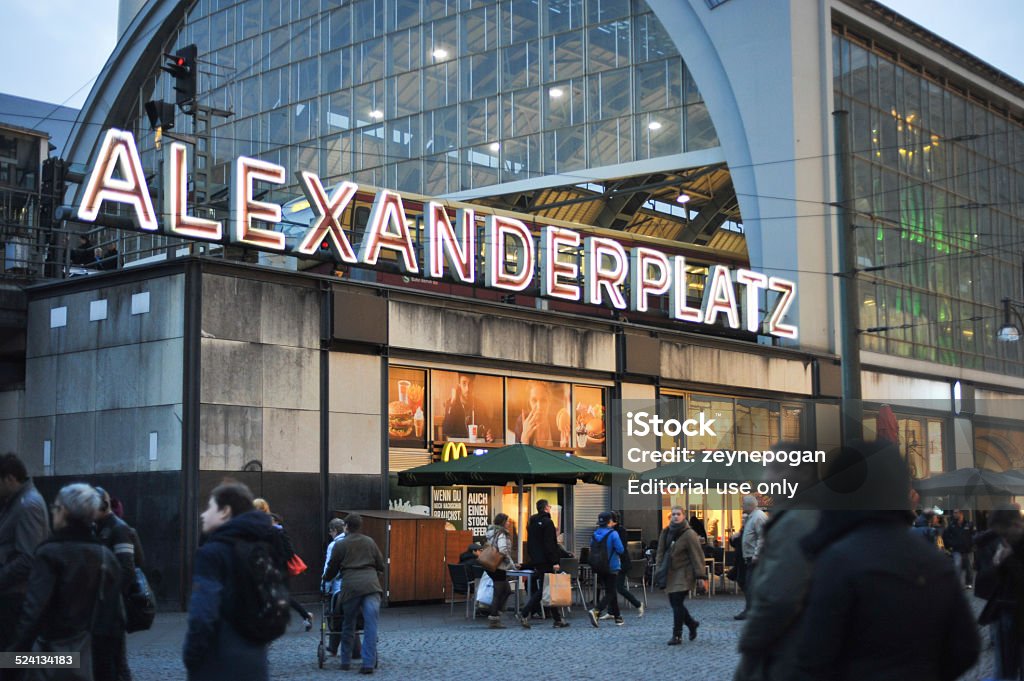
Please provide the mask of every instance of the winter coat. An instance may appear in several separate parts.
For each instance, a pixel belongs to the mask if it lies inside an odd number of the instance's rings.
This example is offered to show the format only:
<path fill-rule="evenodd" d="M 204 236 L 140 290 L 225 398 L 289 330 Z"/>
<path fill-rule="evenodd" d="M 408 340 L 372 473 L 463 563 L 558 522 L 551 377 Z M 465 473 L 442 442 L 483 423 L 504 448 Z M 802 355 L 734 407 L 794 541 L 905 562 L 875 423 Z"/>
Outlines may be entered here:
<path fill-rule="evenodd" d="M 78 525 L 70 525 L 56 532 L 35 550 L 28 587 L 11 649 L 17 651 L 30 651 L 36 640 L 50 641 L 68 638 L 86 631 L 108 634 L 124 630 L 124 624 L 120 593 L 120 568 L 114 555 L 93 536 L 91 528 Z"/>
<path fill-rule="evenodd" d="M 749 514 L 743 526 L 741 542 L 744 560 L 755 560 L 759 559 L 764 539 L 764 528 L 767 521 L 767 516 L 762 509 L 756 509 Z"/>
<path fill-rule="evenodd" d="M 895 512 L 825 512 L 819 530 L 826 530 L 829 536 L 815 563 L 814 575 L 799 635 L 797 669 L 793 679 L 818 681 L 824 679 L 890 681 L 945 681 L 957 678 L 975 662 L 979 653 L 979 639 L 972 613 L 949 560 L 908 531 L 904 519 Z M 822 544 L 818 529 L 801 544 L 815 552 Z"/>
<path fill-rule="evenodd" d="M 552 571 L 552 566 L 558 564 L 561 556 L 561 551 L 557 542 L 557 531 L 549 513 L 545 512 L 533 515 L 529 520 L 526 546 L 528 559 L 528 567 L 547 572 Z"/>
<path fill-rule="evenodd" d="M 121 591 L 124 596 L 130 596 L 135 580 L 135 550 L 136 540 L 133 529 L 129 525 L 112 513 L 96 522 L 95 527 L 97 537 L 103 544 L 113 552 L 120 565 L 122 578 Z"/>
<path fill-rule="evenodd" d="M 0 505 L 0 597 L 9 596 L 20 596 L 26 592 L 30 569 L 37 546 L 46 539 L 49 532 L 49 517 L 45 502 L 29 478 L 25 482 L 20 490 Z"/>
<path fill-rule="evenodd" d="M 957 523 L 954 518 L 942 534 L 943 541 L 946 548 L 952 551 L 960 553 L 970 553 L 973 547 L 973 528 L 972 524 L 965 520 L 961 523 Z"/>
<path fill-rule="evenodd" d="M 234 548 L 234 541 L 265 542 L 275 547 L 279 541 L 279 531 L 273 527 L 270 516 L 260 511 L 250 511 L 232 519 L 214 531 L 196 553 L 186 635 L 183 648 L 183 655 L 189 681 L 221 681 L 225 679 L 245 679 L 249 681 L 269 681 L 267 645 L 251 641 L 242 636 L 231 621 L 237 607 L 236 574 L 239 569 Z"/>
<path fill-rule="evenodd" d="M 485 535 L 485 539 L 488 545 L 494 546 L 504 557 L 499 565 L 497 569 L 506 571 L 515 569 L 514 563 L 512 557 L 514 549 L 512 540 L 507 530 L 503 527 L 495 525 L 490 525 L 486 531 Z"/>
<path fill-rule="evenodd" d="M 681 534 L 673 541 L 669 540 L 670 527 L 663 530 L 659 538 L 656 560 L 656 565 L 660 565 L 663 559 L 670 560 L 666 583 L 666 593 L 692 591 L 697 581 L 706 578 L 704 555 L 697 535 L 684 520 L 681 524 Z"/>
<path fill-rule="evenodd" d="M 592 539 L 592 545 L 603 542 L 606 543 L 609 561 L 609 570 L 613 573 L 618 573 L 621 569 L 621 554 L 625 552 L 625 548 L 617 532 L 613 528 L 605 527 L 599 527 L 593 532 Z"/>
<path fill-rule="evenodd" d="M 766 526 L 765 539 L 757 568 L 753 573 L 752 594 L 745 624 L 738 644 L 742 657 L 734 676 L 734 681 L 789 681 L 793 674 L 798 654 L 798 626 L 811 581 L 813 562 L 801 549 L 800 542 L 816 528 L 819 518 L 818 511 L 797 509 L 780 512 Z"/>
<path fill-rule="evenodd" d="M 383 556 L 373 539 L 366 535 L 358 532 L 349 532 L 344 542 L 335 546 L 325 574 L 325 579 L 330 580 L 339 574 L 343 577 L 340 600 L 343 602 L 374 593 L 383 593 L 380 576 L 384 573 L 385 566 Z"/>

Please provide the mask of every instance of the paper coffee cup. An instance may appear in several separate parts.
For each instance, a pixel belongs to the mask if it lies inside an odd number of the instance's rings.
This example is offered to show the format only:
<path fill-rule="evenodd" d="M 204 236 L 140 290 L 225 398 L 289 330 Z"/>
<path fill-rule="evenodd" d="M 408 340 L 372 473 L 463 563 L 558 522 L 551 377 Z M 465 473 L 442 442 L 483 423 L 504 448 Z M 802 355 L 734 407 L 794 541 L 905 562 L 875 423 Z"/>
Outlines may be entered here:
<path fill-rule="evenodd" d="M 468 437 L 471 442 L 475 442 L 477 440 L 478 430 L 478 424 L 467 424 Z"/>

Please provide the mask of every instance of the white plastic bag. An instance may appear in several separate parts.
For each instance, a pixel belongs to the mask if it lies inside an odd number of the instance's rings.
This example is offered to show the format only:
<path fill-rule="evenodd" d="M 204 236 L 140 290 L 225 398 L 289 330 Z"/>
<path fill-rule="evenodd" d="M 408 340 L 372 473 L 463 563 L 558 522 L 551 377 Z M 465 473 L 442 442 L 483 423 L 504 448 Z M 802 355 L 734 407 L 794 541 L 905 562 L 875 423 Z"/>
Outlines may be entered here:
<path fill-rule="evenodd" d="M 490 576 L 485 572 L 479 581 L 476 592 L 476 600 L 478 604 L 485 605 L 491 605 L 493 598 L 494 585 Z"/>

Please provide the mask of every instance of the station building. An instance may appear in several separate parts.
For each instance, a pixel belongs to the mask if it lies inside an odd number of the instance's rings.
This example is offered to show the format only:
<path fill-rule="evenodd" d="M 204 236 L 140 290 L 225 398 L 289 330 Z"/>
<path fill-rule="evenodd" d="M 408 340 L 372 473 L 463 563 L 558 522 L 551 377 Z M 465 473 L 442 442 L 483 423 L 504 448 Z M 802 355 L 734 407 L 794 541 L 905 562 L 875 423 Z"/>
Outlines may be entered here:
<path fill-rule="evenodd" d="M 449 441 L 477 451 L 525 440 L 625 467 L 619 405 L 656 402 L 666 414 L 715 413 L 721 431 L 713 442 L 690 438 L 687 446 L 760 450 L 783 438 L 839 443 L 840 343 L 837 109 L 849 112 L 862 388 L 867 429 L 884 403 L 896 412 L 901 449 L 917 479 L 965 467 L 1024 468 L 1024 362 L 1019 344 L 996 339 L 1023 296 L 1019 237 L 1024 219 L 1024 85 L 874 1 L 753 3 L 745 0 L 356 0 L 153 0 L 122 3 L 120 39 L 81 112 L 66 160 L 83 171 L 94 163 L 110 128 L 132 132 L 147 174 L 161 166 L 143 103 L 175 96 L 162 56 L 194 43 L 200 55 L 198 103 L 232 115 L 178 116 L 175 132 L 195 136 L 192 213 L 230 222 L 229 195 L 238 156 L 257 158 L 286 168 L 285 181 L 259 185 L 259 200 L 284 205 L 282 231 L 304 232 L 310 215 L 298 171 L 316 172 L 326 188 L 348 180 L 361 188 L 344 217 L 356 243 L 365 230 L 378 190 L 400 192 L 418 231 L 429 199 L 520 219 L 537 236 L 549 224 L 686 259 L 680 299 L 698 309 L 716 269 L 747 270 L 796 285 L 784 322 L 795 333 L 777 334 L 718 316 L 711 325 L 673 319 L 669 294 L 655 296 L 648 310 L 554 300 L 534 286 L 518 291 L 413 274 L 384 258 L 373 268 L 263 253 L 233 244 L 192 245 L 130 230 L 119 233 L 124 269 L 30 288 L 24 388 L 0 393 L 0 425 L 48 494 L 72 478 L 100 481 L 120 495 L 161 572 L 160 595 L 170 603 L 184 599 L 203 495 L 225 475 L 246 481 L 282 515 L 306 560 L 319 552 L 327 518 L 334 509 L 381 508 L 443 514 L 459 529 L 478 529 L 482 517 L 515 510 L 515 488 L 399 488 L 396 472 L 430 462 Z M 535 486 L 526 497 L 550 499 L 569 548 L 583 547 L 600 509 L 625 507 L 620 492 L 591 485 Z M 719 541 L 740 526 L 737 499 L 663 498 L 625 522 L 652 540 L 669 505 L 684 501 Z M 765 286 L 742 305 L 767 320 L 783 294 Z"/>

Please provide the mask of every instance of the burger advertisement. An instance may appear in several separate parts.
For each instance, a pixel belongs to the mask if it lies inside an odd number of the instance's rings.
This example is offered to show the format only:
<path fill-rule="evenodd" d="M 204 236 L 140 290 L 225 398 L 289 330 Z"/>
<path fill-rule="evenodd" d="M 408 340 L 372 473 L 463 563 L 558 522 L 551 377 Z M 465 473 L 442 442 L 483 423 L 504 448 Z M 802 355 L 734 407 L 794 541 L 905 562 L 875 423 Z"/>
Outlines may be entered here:
<path fill-rule="evenodd" d="M 388 423 L 389 444 L 393 447 L 413 447 L 422 448 L 426 446 L 427 432 L 424 413 L 424 400 L 426 377 L 426 372 L 421 370 L 400 368 L 391 368 L 389 372 Z"/>

